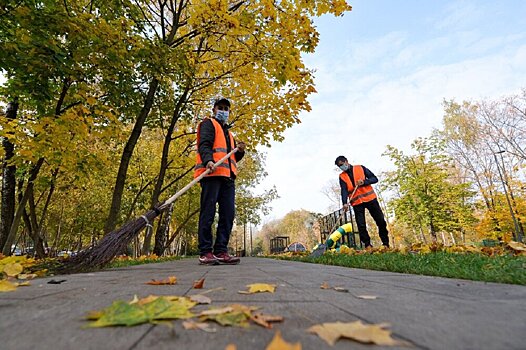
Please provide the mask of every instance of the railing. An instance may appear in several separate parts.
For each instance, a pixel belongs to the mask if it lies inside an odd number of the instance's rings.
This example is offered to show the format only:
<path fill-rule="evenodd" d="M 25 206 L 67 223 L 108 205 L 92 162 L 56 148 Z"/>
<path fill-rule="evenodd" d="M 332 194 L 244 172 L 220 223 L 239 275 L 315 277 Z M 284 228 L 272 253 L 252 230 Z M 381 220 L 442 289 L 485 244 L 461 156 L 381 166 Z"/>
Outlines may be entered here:
<path fill-rule="evenodd" d="M 352 213 L 349 211 L 344 211 L 343 208 L 326 215 L 319 219 L 319 223 L 321 236 L 321 242 L 324 243 L 332 232 L 334 232 L 338 227 L 342 225 L 350 222 L 352 225 L 352 233 L 347 233 L 342 236 L 341 243 L 346 245 L 350 247 L 356 247 L 358 242 L 360 242 L 358 233 L 355 222 L 354 222 Z"/>

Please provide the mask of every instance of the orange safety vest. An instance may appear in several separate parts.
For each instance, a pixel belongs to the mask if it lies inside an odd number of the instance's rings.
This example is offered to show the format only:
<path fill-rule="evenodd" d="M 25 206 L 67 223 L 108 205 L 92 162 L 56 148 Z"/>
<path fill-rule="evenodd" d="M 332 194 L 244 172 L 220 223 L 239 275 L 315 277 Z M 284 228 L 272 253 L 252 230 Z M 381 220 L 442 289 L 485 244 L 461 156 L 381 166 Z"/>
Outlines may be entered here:
<path fill-rule="evenodd" d="M 356 205 L 374 200 L 377 197 L 371 185 L 367 185 L 363 186 L 360 186 L 356 191 L 350 201 L 351 207 Z M 361 165 L 353 165 L 353 175 L 355 183 L 359 180 L 365 180 L 365 176 L 363 168 Z M 354 189 L 354 187 L 351 181 L 350 176 L 345 172 L 340 173 L 340 178 L 346 183 L 348 192 L 350 197 Z"/>
<path fill-rule="evenodd" d="M 213 153 L 213 159 L 215 163 L 228 154 L 226 139 L 221 125 L 214 118 L 210 118 L 215 130 L 215 135 L 212 149 Z M 230 177 L 230 170 L 237 176 L 237 164 L 235 158 L 235 154 L 232 154 L 229 158 L 215 168 L 213 172 L 206 175 L 207 176 L 219 176 Z M 206 171 L 206 164 L 203 164 L 201 156 L 197 150 L 196 160 L 196 164 L 194 168 L 194 179 Z M 230 149 L 234 149 L 235 142 L 232 134 L 228 130 L 230 145 Z M 197 132 L 197 147 L 199 146 L 200 140 L 200 130 L 201 124 L 199 124 Z"/>

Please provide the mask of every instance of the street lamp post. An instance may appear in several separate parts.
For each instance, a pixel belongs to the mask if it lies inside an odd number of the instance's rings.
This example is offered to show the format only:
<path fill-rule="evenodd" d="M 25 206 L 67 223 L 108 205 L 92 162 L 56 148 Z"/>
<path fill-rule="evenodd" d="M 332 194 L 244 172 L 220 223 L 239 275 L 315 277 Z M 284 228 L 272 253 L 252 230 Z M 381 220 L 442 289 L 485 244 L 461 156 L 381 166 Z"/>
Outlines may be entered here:
<path fill-rule="evenodd" d="M 498 151 L 493 153 L 497 167 L 498 171 L 503 187 L 507 202 L 510 212 L 514 225 L 515 230 L 514 231 L 514 239 L 519 242 L 522 242 L 522 237 L 519 225 L 516 217 L 514 213 L 513 209 L 508 193 L 506 185 L 506 182 L 503 177 L 502 173 L 500 169 L 499 162 L 497 158 L 497 154 L 501 154 L 502 158 L 502 154 L 506 151 L 502 150 Z M 504 167 L 502 171 L 505 171 Z"/>

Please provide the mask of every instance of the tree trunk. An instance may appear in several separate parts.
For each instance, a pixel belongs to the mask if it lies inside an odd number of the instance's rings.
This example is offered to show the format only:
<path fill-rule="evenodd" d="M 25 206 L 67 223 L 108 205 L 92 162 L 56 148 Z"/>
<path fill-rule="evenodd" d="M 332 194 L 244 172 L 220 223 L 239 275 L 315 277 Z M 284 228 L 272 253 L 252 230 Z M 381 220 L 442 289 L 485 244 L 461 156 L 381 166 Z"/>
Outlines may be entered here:
<path fill-rule="evenodd" d="M 168 239 L 169 231 L 169 225 L 172 217 L 174 206 L 173 202 L 168 208 L 168 209 L 164 211 L 162 219 L 160 220 L 155 237 L 155 243 L 153 252 L 158 256 L 162 256 L 166 248 L 166 243 Z"/>
<path fill-rule="evenodd" d="M 113 193 L 111 207 L 104 228 L 104 232 L 108 233 L 114 230 L 116 226 L 121 206 L 122 197 L 128 169 L 133 153 L 134 149 L 141 134 L 144 124 L 153 104 L 156 91 L 159 85 L 159 81 L 155 78 L 150 84 L 144 104 L 137 118 L 133 129 L 123 151 Z"/>
<path fill-rule="evenodd" d="M 44 161 L 44 158 L 40 158 L 35 165 L 31 171 L 27 186 L 23 196 L 19 204 L 14 217 L 7 239 L 2 251 L 3 255 L 11 255 L 11 246 L 16 236 L 20 222 L 24 209 L 34 185 L 34 181 L 36 178 Z"/>
<path fill-rule="evenodd" d="M 5 155 L 3 163 L 2 185 L 1 196 L 0 229 L 0 250 L 2 252 L 8 238 L 10 229 L 14 219 L 16 202 L 16 182 L 15 178 L 16 168 L 14 165 L 10 165 L 9 162 L 14 155 L 14 146 L 5 136 L 2 141 L 2 145 L 4 149 Z M 8 120 L 12 120 L 16 119 L 18 108 L 18 99 L 16 98 L 7 105 L 6 116 Z"/>

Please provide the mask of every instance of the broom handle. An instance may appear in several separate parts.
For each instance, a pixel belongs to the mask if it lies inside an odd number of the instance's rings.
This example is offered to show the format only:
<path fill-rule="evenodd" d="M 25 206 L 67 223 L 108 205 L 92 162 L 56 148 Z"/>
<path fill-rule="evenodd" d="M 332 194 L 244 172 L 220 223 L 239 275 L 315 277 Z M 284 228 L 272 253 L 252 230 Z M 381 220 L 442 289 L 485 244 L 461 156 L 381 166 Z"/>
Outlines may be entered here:
<path fill-rule="evenodd" d="M 352 192 L 350 197 L 349 198 L 350 201 L 354 195 L 356 191 L 359 186 L 355 186 L 354 190 Z M 331 233 L 335 231 L 340 225 L 337 222 L 336 224 L 330 232 Z M 345 210 L 343 210 L 339 217 L 337 221 L 341 221 L 339 220 L 344 216 L 345 212 Z"/>
<path fill-rule="evenodd" d="M 218 166 L 226 160 L 233 154 L 238 151 L 237 147 L 230 152 L 222 158 L 215 163 L 212 169 L 208 169 L 193 180 L 175 194 L 164 202 L 163 204 L 159 206 L 159 210 L 163 210 L 172 203 L 194 185 L 207 175 Z"/>

